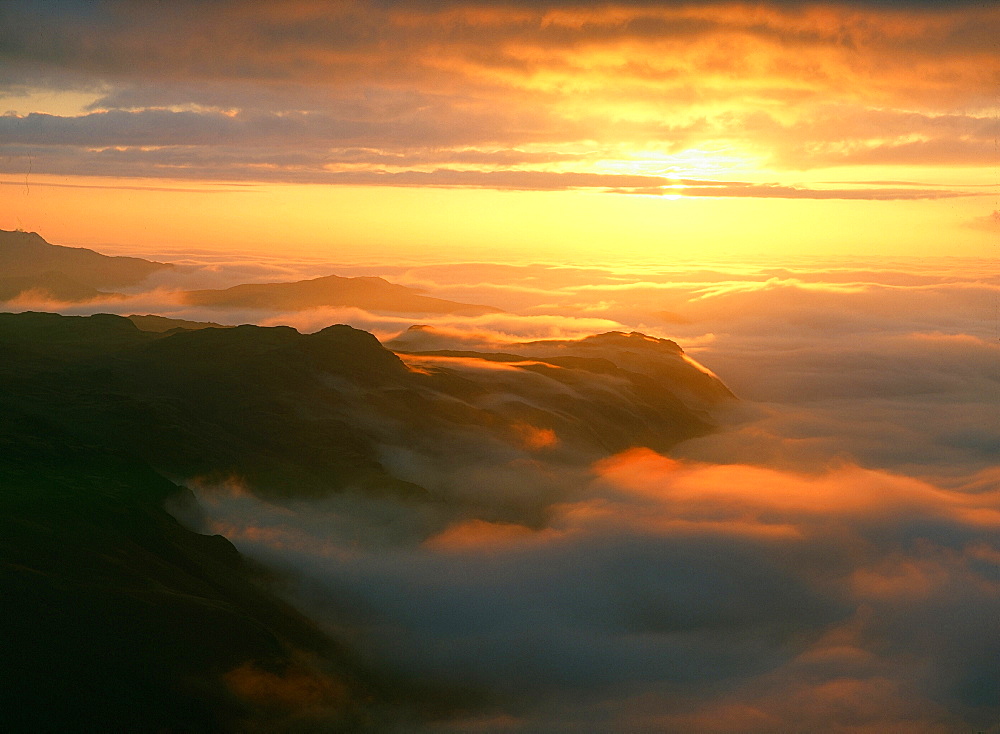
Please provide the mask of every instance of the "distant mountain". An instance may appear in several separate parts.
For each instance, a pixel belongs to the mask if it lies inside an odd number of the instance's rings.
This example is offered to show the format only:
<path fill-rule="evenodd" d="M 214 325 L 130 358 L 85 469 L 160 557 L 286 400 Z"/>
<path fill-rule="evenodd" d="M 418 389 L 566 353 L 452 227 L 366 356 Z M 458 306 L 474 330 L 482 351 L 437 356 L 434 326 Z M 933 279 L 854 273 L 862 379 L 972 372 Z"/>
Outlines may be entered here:
<path fill-rule="evenodd" d="M 44 275 L 51 279 L 54 272 L 69 278 L 77 284 L 95 289 L 133 285 L 139 283 L 155 272 L 173 267 L 172 265 L 130 257 L 113 257 L 100 254 L 90 249 L 69 247 L 49 244 L 38 233 L 0 230 L 0 273 L 6 279 L 19 277 L 36 278 Z"/>
<path fill-rule="evenodd" d="M 245 284 L 219 290 L 199 290 L 185 292 L 184 299 L 188 304 L 221 308 L 254 308 L 278 310 L 301 310 L 319 307 L 355 307 L 372 311 L 403 313 L 460 313 L 470 315 L 501 312 L 498 308 L 457 302 L 425 296 L 414 289 L 391 283 L 379 277 L 357 277 L 351 278 L 331 275 L 302 281 L 258 284 Z"/>
<path fill-rule="evenodd" d="M 110 257 L 88 249 L 51 245 L 36 233 L 0 230 L 0 302 L 10 301 L 28 294 L 51 300 L 76 303 L 122 297 L 120 293 L 108 292 L 104 288 L 137 285 L 157 271 L 173 268 L 173 265 L 131 257 Z M 293 311 L 321 307 L 344 308 L 352 307 L 378 312 L 416 314 L 453 314 L 476 315 L 502 312 L 495 307 L 463 303 L 427 296 L 415 289 L 392 283 L 377 277 L 345 277 L 331 275 L 302 281 L 238 285 L 224 289 L 195 290 L 183 292 L 180 298 L 189 305 L 216 308 L 250 308 L 280 311 Z M 146 326 L 153 324 L 147 319 Z"/>
<path fill-rule="evenodd" d="M 690 358 L 679 345 L 670 340 L 653 337 L 637 332 L 628 333 L 613 331 L 576 340 L 545 340 L 521 343 L 517 348 L 526 355 L 547 355 L 551 358 L 572 357 L 607 359 L 622 369 L 647 376 L 667 385 L 677 396 L 690 398 L 692 404 L 711 405 L 736 398 L 732 392 L 709 370 Z"/>

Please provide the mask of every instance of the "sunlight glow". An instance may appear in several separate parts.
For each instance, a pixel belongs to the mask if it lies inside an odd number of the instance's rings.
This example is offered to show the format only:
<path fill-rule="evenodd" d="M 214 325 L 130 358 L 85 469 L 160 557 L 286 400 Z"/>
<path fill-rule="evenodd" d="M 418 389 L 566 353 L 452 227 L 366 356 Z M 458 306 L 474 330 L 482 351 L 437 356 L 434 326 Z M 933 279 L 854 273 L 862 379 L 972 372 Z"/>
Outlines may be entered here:
<path fill-rule="evenodd" d="M 691 148 L 675 153 L 658 150 L 624 151 L 621 158 L 610 160 L 602 160 L 594 164 L 594 168 L 597 172 L 630 175 L 659 176 L 674 178 L 696 178 L 726 176 L 742 175 L 759 170 L 759 164 L 749 156 L 730 149 Z"/>

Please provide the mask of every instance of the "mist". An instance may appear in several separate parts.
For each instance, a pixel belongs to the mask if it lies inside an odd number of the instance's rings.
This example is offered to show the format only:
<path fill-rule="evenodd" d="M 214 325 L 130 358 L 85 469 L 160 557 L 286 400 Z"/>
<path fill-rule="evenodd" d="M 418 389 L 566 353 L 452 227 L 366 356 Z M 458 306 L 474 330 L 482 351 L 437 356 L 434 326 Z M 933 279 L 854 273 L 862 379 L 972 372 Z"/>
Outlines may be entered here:
<path fill-rule="evenodd" d="M 782 277 L 758 271 L 647 274 L 641 283 L 615 271 L 493 268 L 484 265 L 399 272 L 397 282 L 436 284 L 435 297 L 473 296 L 510 312 L 485 318 L 439 317 L 421 328 L 393 332 L 403 322 L 371 314 L 354 313 L 415 367 L 433 350 L 505 352 L 529 357 L 554 349 L 550 340 L 592 329 L 574 305 L 600 291 L 587 316 L 675 340 L 741 398 L 706 407 L 719 429 L 660 452 L 642 445 L 609 454 L 569 433 L 523 433 L 520 447 L 476 426 L 414 435 L 384 427 L 381 460 L 393 475 L 429 489 L 436 501 L 418 503 L 349 493 L 322 500 L 265 501 L 233 484 L 198 487 L 204 527 L 227 536 L 243 552 L 286 575 L 286 596 L 388 677 L 416 679 L 458 698 L 459 705 L 418 727 L 423 731 L 549 732 L 779 730 L 950 732 L 966 726 L 998 732 L 1000 676 L 1000 513 L 997 345 L 992 314 L 998 291 L 996 273 L 969 275 L 934 264 L 859 272 L 813 268 Z M 505 371 L 459 360 L 452 367 L 503 401 Z M 644 366 L 626 351 L 604 357 L 633 371 Z M 469 278 L 471 269 L 481 276 L 475 288 L 456 287 L 448 278 Z M 636 397 L 600 386 L 622 404 Z"/>

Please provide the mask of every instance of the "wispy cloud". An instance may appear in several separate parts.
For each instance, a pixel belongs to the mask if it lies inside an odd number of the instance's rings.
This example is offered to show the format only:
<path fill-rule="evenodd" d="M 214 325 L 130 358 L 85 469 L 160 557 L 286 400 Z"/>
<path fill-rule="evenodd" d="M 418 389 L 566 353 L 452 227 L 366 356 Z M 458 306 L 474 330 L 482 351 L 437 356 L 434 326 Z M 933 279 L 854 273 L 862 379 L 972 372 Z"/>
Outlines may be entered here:
<path fill-rule="evenodd" d="M 988 232 L 1000 232 L 1000 210 L 994 210 L 991 214 L 980 217 L 977 217 L 967 224 L 968 226 Z"/>

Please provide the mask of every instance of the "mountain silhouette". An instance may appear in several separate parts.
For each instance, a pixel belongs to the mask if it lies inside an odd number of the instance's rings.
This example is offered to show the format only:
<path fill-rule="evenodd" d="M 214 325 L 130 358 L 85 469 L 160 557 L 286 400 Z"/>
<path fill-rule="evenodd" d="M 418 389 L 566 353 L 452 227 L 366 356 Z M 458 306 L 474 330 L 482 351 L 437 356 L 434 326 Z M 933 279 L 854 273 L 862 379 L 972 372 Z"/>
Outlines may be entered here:
<path fill-rule="evenodd" d="M 70 303 L 78 303 L 102 299 L 122 298 L 122 294 L 104 289 L 138 285 L 155 272 L 175 267 L 174 265 L 130 257 L 110 257 L 88 249 L 52 245 L 36 233 L 0 230 L 0 303 L 27 296 Z M 392 283 L 378 277 L 345 277 L 329 275 L 301 281 L 235 285 L 229 288 L 182 291 L 179 297 L 189 305 L 221 309 L 248 308 L 281 311 L 295 311 L 321 307 L 340 308 L 358 308 L 375 312 L 417 314 L 460 314 L 472 316 L 502 311 L 490 306 L 462 303 L 428 296 L 415 289 Z"/>
<path fill-rule="evenodd" d="M 89 249 L 61 246 L 48 243 L 38 233 L 0 230 L 0 271 L 5 279 L 21 277 L 30 279 L 44 276 L 48 279 L 60 277 L 93 289 L 114 288 L 138 284 L 155 272 L 173 267 L 172 265 L 131 257 L 107 256 Z M 90 291 L 81 294 L 87 297 L 66 300 L 86 300 L 93 297 Z"/>
<path fill-rule="evenodd" d="M 379 277 L 345 277 L 330 275 L 313 279 L 291 282 L 237 285 L 226 289 L 189 291 L 184 294 L 184 300 L 191 305 L 225 308 L 255 308 L 277 310 L 301 310 L 319 307 L 354 307 L 372 311 L 396 313 L 457 313 L 472 315 L 501 312 L 495 307 L 462 303 L 426 296 L 411 288 L 391 283 Z"/>

